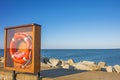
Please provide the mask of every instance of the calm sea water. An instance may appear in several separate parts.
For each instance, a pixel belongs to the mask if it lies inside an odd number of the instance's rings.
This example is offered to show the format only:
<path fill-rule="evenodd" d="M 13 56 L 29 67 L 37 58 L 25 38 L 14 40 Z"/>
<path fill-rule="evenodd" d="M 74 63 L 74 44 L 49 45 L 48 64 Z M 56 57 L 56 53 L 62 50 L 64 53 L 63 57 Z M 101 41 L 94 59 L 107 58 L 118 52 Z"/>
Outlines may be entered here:
<path fill-rule="evenodd" d="M 41 55 L 44 56 L 48 57 L 49 58 L 57 58 L 63 60 L 73 59 L 76 63 L 77 62 L 84 60 L 95 61 L 95 62 L 104 61 L 109 65 L 113 65 L 118 64 L 120 65 L 120 49 L 44 49 L 41 51 Z M 4 50 L 1 49 L 0 52 L 0 56 L 3 56 Z"/>

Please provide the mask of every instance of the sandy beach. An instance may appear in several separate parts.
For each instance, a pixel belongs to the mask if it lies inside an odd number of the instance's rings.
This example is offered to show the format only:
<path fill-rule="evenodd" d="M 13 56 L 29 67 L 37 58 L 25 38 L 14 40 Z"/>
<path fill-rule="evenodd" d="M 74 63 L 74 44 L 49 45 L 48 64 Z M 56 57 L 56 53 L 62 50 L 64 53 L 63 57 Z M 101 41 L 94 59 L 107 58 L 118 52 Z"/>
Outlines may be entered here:
<path fill-rule="evenodd" d="M 80 70 L 76 70 L 62 69 L 49 67 L 49 66 L 43 63 L 41 65 L 41 74 L 42 80 L 120 80 L 120 74 L 114 72 L 110 72 L 96 71 L 90 71 Z M 28 77 L 33 76 L 30 80 L 34 80 L 36 76 L 30 74 L 26 74 L 21 73 L 17 74 L 17 79 L 20 80 L 29 80 L 29 79 L 30 78 L 26 78 L 25 77 Z M 7 75 L 7 77 L 11 77 L 11 72 L 9 71 L 3 70 L 3 63 L 0 63 L 0 76 L 2 76 L 2 77 L 6 75 Z M 4 80 L 10 80 L 9 79 L 11 78 L 7 79 L 7 78 Z M 23 74 L 24 76 L 24 78 L 22 78 L 20 77 L 23 77 Z M 5 79 L 1 79 L 0 79 L 1 80 Z"/>
<path fill-rule="evenodd" d="M 54 80 L 120 80 L 120 74 L 113 72 L 109 73 L 111 72 L 96 71 L 91 71 L 77 70 L 72 70 L 62 69 L 50 68 L 43 66 L 40 68 L 42 69 L 41 74 L 41 76 L 46 77 L 52 78 Z"/>

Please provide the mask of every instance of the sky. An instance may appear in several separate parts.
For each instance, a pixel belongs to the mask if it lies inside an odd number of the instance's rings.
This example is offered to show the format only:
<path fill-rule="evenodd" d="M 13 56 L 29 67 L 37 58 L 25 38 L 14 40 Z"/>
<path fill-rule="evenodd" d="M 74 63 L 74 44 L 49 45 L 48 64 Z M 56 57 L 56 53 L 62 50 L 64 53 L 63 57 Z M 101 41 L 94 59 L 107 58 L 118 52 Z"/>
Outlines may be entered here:
<path fill-rule="evenodd" d="M 0 0 L 0 48 L 3 48 L 4 44 L 4 29 L 5 27 L 21 25 L 35 23 L 42 25 L 41 44 L 42 49 L 103 49 L 120 48 L 120 0 Z"/>

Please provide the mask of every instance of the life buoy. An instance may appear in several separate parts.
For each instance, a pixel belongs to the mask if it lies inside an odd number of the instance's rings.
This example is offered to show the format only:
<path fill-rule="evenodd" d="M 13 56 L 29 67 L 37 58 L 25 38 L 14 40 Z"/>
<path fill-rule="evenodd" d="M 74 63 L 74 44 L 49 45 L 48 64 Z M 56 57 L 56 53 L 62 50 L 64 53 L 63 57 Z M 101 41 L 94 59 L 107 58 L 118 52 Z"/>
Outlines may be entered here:
<path fill-rule="evenodd" d="M 18 63 L 23 64 L 29 60 L 30 59 L 31 51 L 31 47 L 32 43 L 31 38 L 28 34 L 24 33 L 16 33 L 12 39 L 10 43 L 10 52 L 11 58 L 12 58 L 14 62 Z M 19 53 L 16 48 L 17 42 L 15 42 L 19 40 L 23 40 L 25 42 L 26 46 L 26 48 L 24 52 L 21 52 Z"/>

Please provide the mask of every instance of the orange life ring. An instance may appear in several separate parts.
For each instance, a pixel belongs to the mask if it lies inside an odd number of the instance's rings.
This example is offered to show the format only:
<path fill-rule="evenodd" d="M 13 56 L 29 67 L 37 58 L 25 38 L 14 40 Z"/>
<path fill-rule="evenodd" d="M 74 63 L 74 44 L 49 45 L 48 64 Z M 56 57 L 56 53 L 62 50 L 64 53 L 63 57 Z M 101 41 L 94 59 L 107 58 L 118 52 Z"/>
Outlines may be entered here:
<path fill-rule="evenodd" d="M 10 52 L 11 58 L 12 58 L 14 62 L 18 63 L 23 64 L 28 60 L 29 60 L 29 56 L 31 51 L 31 46 L 32 42 L 31 41 L 25 33 L 18 33 L 16 34 L 15 34 L 10 43 Z M 25 52 L 18 54 L 14 54 L 17 52 L 16 47 L 17 44 L 16 43 L 17 40 L 22 40 L 26 43 L 26 47 Z"/>

